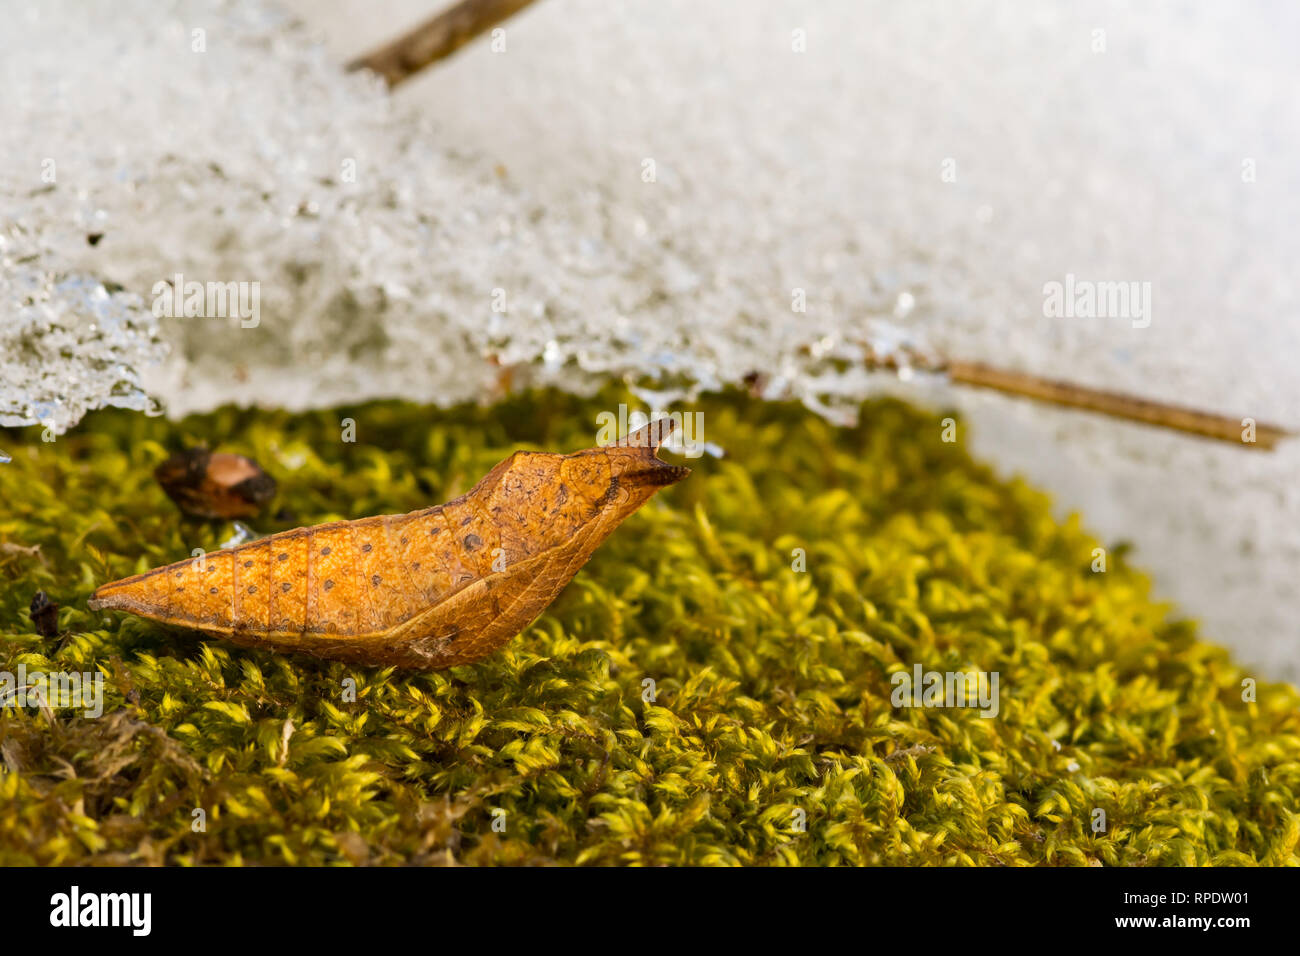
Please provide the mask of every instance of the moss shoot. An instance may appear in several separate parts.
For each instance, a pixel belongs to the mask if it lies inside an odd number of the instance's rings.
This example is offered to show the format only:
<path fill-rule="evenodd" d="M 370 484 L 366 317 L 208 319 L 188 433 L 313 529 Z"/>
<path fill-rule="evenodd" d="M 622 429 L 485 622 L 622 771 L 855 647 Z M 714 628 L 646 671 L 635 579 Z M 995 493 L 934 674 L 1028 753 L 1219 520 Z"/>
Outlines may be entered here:
<path fill-rule="evenodd" d="M 1192 865 L 1300 863 L 1300 697 L 1292 687 L 1260 682 L 1249 699 L 1242 669 L 1150 595 L 1148 578 L 1127 564 L 1123 542 L 1097 542 L 1073 519 L 1054 521 L 1044 494 L 1004 479 L 940 437 L 940 416 L 887 400 L 864 405 L 860 428 L 836 429 L 802 409 L 721 396 L 702 401 L 706 438 L 728 453 L 689 462 L 695 473 L 628 520 L 535 624 L 487 661 L 445 672 L 412 674 L 250 651 L 127 615 L 89 613 L 85 599 L 98 584 L 221 546 L 230 524 L 185 521 L 152 478 L 152 469 L 177 447 L 201 442 L 257 458 L 281 489 L 257 532 L 426 507 L 458 495 L 514 448 L 574 450 L 592 445 L 597 414 L 627 398 L 611 391 L 587 400 L 548 393 L 522 395 L 492 407 L 437 410 L 387 402 L 305 415 L 228 409 L 174 423 L 123 412 L 98 412 L 52 444 L 33 430 L 2 435 L 14 462 L 0 467 L 0 671 L 102 673 L 104 715 L 10 703 L 0 711 L 0 863 Z M 998 715 L 970 707 L 895 707 L 893 674 L 923 670 L 998 674 Z M 59 604 L 57 635 L 41 637 L 28 608 L 37 590 Z M 1096 547 L 1107 547 L 1106 572 L 1093 572 Z"/>

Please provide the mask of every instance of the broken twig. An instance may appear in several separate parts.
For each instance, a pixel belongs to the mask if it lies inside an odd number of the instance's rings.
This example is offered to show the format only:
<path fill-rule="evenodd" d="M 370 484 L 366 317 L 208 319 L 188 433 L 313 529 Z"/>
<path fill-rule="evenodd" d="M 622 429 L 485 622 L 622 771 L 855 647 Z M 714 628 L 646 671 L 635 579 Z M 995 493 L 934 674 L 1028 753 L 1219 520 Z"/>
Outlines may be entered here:
<path fill-rule="evenodd" d="M 533 0 L 462 0 L 456 4 L 382 47 L 349 63 L 348 70 L 368 69 L 383 77 L 391 89 L 431 64 L 446 57 L 474 38 L 530 4 Z"/>
<path fill-rule="evenodd" d="M 1292 434 L 1275 425 L 1254 422 L 1254 442 L 1247 440 L 1248 420 L 1150 400 L 1122 393 L 1045 378 L 1022 372 L 999 369 L 979 363 L 949 361 L 944 369 L 953 382 L 985 388 L 1059 405 L 1091 411 L 1117 418 L 1185 432 L 1262 450 L 1271 450 L 1278 441 Z"/>

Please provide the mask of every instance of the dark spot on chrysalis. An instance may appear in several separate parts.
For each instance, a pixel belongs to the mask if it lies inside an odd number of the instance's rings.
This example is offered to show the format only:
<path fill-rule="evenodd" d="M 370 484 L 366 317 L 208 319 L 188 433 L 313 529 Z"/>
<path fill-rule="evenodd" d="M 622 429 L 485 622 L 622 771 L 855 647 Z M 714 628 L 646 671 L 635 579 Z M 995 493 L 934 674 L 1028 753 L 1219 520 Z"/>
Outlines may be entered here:
<path fill-rule="evenodd" d="M 408 544 L 408 539 L 405 535 L 400 538 L 400 544 L 404 546 Z"/>
<path fill-rule="evenodd" d="M 560 484 L 557 490 L 557 503 L 562 504 L 566 502 L 568 497 L 568 492 L 567 488 L 564 484 Z"/>
<path fill-rule="evenodd" d="M 282 591 L 287 593 L 291 588 L 291 582 L 284 582 L 281 587 Z"/>
<path fill-rule="evenodd" d="M 248 587 L 248 593 L 252 594 L 257 592 L 257 587 L 254 585 Z"/>
<path fill-rule="evenodd" d="M 209 593 L 214 595 L 218 593 L 218 588 L 214 587 L 213 587 L 209 589 Z"/>
<path fill-rule="evenodd" d="M 372 585 L 377 586 L 381 583 L 381 576 L 377 574 L 372 576 Z"/>
<path fill-rule="evenodd" d="M 469 524 L 473 519 L 473 514 L 463 519 L 461 523 L 462 526 Z"/>
<path fill-rule="evenodd" d="M 320 553 L 323 556 L 328 556 L 331 552 L 331 548 L 328 546 L 321 548 Z"/>
<path fill-rule="evenodd" d="M 366 543 L 361 547 L 362 552 L 369 552 L 372 550 L 372 546 L 370 543 Z"/>
<path fill-rule="evenodd" d="M 246 560 L 243 566 L 246 568 L 251 568 L 253 564 L 253 560 Z"/>
<path fill-rule="evenodd" d="M 331 580 L 326 580 L 324 583 L 325 590 L 331 590 L 335 583 Z"/>
<path fill-rule="evenodd" d="M 278 560 L 282 562 L 288 560 L 288 554 L 283 552 L 278 555 Z"/>
<path fill-rule="evenodd" d="M 421 566 L 420 562 L 416 561 L 418 562 L 414 562 L 412 566 L 414 570 L 418 570 Z"/>
<path fill-rule="evenodd" d="M 181 578 L 183 576 L 183 572 L 182 571 L 178 571 L 174 573 L 177 578 Z"/>
<path fill-rule="evenodd" d="M 481 538 L 475 534 L 471 533 L 465 537 L 464 542 L 465 548 L 469 551 L 474 551 L 481 547 L 483 543 Z"/>

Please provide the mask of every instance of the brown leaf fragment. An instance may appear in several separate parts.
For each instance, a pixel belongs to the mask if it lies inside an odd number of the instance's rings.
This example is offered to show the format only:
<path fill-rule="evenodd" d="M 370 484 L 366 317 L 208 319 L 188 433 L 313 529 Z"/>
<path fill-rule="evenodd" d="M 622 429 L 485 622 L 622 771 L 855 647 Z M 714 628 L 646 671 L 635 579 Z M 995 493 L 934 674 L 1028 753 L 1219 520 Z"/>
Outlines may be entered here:
<path fill-rule="evenodd" d="M 203 447 L 196 447 L 176 453 L 156 467 L 154 476 L 165 492 L 183 512 L 195 517 L 211 519 L 249 518 L 258 515 L 276 494 L 276 483 L 255 461 L 244 456 L 228 453 L 214 453 Z"/>
<path fill-rule="evenodd" d="M 498 649 L 539 616 L 615 528 L 660 489 L 686 478 L 690 469 L 661 462 L 655 453 L 674 427 L 670 419 L 653 422 L 614 445 L 568 454 L 517 452 L 496 466 L 466 494 L 439 506 L 402 515 L 384 515 L 290 530 L 101 586 L 89 599 L 90 610 L 117 609 L 226 638 L 238 644 L 301 652 L 363 665 L 440 669 L 479 660 Z"/>

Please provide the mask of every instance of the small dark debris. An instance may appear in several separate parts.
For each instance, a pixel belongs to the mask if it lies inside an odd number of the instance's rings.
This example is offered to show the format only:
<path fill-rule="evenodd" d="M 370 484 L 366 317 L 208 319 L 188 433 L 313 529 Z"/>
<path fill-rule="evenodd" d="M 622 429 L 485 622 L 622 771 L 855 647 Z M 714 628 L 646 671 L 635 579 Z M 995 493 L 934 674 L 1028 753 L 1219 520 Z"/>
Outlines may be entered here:
<path fill-rule="evenodd" d="M 58 632 L 58 604 L 51 601 L 44 590 L 36 592 L 31 601 L 29 609 L 32 622 L 37 633 L 42 637 L 49 638 L 56 636 Z"/>

